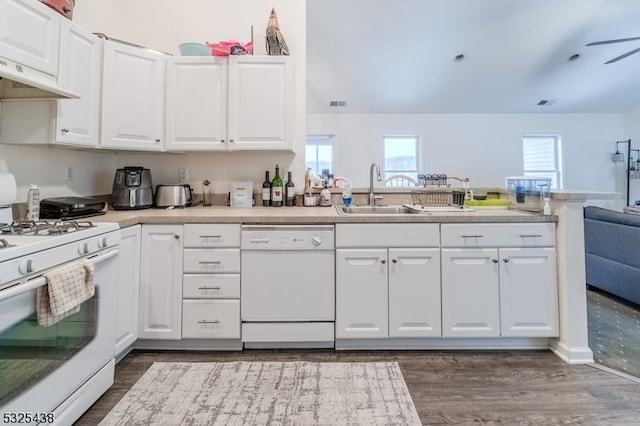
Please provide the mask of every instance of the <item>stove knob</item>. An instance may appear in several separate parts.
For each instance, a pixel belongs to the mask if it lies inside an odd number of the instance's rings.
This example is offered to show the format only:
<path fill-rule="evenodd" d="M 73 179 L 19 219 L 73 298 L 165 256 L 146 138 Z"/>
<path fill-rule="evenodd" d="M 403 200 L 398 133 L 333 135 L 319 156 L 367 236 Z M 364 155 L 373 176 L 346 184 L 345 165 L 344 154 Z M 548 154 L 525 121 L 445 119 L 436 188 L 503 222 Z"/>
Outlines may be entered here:
<path fill-rule="evenodd" d="M 312 237 L 312 239 L 311 241 L 314 246 L 318 246 L 322 244 L 322 238 L 320 235 L 316 234 Z"/>
<path fill-rule="evenodd" d="M 24 275 L 35 272 L 34 271 L 35 265 L 35 261 L 32 259 L 26 259 L 22 261 L 19 264 L 18 268 L 20 273 Z"/>
<path fill-rule="evenodd" d="M 97 245 L 98 249 L 103 249 L 107 247 L 108 245 L 107 241 L 107 237 L 102 237 L 97 240 Z"/>
<path fill-rule="evenodd" d="M 83 242 L 85 243 L 81 243 L 78 247 L 78 250 L 79 254 L 84 255 L 89 253 L 89 249 L 88 244 L 87 242 Z"/>

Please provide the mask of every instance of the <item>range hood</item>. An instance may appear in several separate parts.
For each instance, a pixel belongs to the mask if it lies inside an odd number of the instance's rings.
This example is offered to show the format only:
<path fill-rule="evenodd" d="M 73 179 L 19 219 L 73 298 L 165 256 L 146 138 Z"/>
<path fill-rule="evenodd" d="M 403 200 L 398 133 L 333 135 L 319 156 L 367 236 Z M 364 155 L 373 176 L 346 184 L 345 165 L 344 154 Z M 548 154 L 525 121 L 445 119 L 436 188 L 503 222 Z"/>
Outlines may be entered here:
<path fill-rule="evenodd" d="M 24 97 L 28 98 L 49 99 L 77 99 L 81 96 L 74 92 L 59 86 L 56 77 L 33 69 L 10 60 L 0 57 L 0 98 L 19 98 Z M 11 94 L 16 91 L 13 89 L 20 89 L 24 96 Z"/>

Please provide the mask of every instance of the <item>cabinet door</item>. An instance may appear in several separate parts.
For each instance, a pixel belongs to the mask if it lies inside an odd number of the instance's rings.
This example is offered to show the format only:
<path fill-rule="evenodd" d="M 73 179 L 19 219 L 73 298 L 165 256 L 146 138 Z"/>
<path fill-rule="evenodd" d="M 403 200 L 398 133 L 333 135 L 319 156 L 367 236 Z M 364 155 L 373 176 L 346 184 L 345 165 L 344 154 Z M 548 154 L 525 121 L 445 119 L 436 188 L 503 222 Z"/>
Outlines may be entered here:
<path fill-rule="evenodd" d="M 58 75 L 58 53 L 61 17 L 57 13 L 38 1 L 28 0 L 1 0 L 0 5 L 0 56 L 54 76 Z"/>
<path fill-rule="evenodd" d="M 118 298 L 116 328 L 116 347 L 115 351 L 116 355 L 124 355 L 123 352 L 137 340 L 138 334 L 138 315 L 140 267 L 140 249 L 141 229 L 140 225 L 125 228 L 120 231 L 121 235 L 119 263 Z"/>
<path fill-rule="evenodd" d="M 388 284 L 387 249 L 337 249 L 336 254 L 336 338 L 388 338 Z"/>
<path fill-rule="evenodd" d="M 139 339 L 181 339 L 182 278 L 182 261 L 183 249 L 182 245 L 183 227 L 179 225 L 143 225 L 142 230 L 141 250 Z"/>
<path fill-rule="evenodd" d="M 389 337 L 441 337 L 441 300 L 440 277 L 440 249 L 436 248 L 424 249 L 406 249 L 394 248 L 389 250 Z"/>
<path fill-rule="evenodd" d="M 442 315 L 443 337 L 498 337 L 500 332 L 499 266 L 498 261 L 498 249 L 442 249 Z"/>
<path fill-rule="evenodd" d="M 169 150 L 226 150 L 227 118 L 227 86 L 228 62 L 226 58 L 212 57 L 177 57 L 167 59 L 166 135 L 165 148 Z"/>
<path fill-rule="evenodd" d="M 556 262 L 555 248 L 511 248 L 509 249 L 500 249 L 500 277 L 501 333 L 503 337 L 542 337 L 557 336 L 559 332 L 558 313 Z"/>
<path fill-rule="evenodd" d="M 54 143 L 58 143 L 93 147 L 98 146 L 99 140 L 101 58 L 101 42 L 96 36 L 77 25 L 65 19 L 61 26 L 60 61 L 60 70 L 59 81 L 62 86 L 81 95 L 81 99 L 57 100 L 57 117 Z"/>
<path fill-rule="evenodd" d="M 102 106 L 102 124 L 101 147 L 153 151 L 158 151 L 163 149 L 165 74 L 164 55 L 144 49 L 104 40 Z"/>
<path fill-rule="evenodd" d="M 229 148 L 235 150 L 294 150 L 293 89 L 293 62 L 291 57 L 285 56 L 229 56 L 228 96 L 229 120 L 228 136 L 229 140 Z"/>

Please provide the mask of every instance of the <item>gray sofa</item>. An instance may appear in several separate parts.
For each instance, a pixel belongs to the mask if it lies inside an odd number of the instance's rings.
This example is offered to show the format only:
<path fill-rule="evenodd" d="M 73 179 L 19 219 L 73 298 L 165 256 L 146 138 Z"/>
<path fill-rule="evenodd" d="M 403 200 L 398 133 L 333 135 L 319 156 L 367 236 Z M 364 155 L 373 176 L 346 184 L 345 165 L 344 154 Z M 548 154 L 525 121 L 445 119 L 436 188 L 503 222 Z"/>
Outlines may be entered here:
<path fill-rule="evenodd" d="M 640 305 L 640 215 L 614 211 L 594 206 L 586 206 L 584 212 L 586 279 L 588 284 L 631 302 Z"/>

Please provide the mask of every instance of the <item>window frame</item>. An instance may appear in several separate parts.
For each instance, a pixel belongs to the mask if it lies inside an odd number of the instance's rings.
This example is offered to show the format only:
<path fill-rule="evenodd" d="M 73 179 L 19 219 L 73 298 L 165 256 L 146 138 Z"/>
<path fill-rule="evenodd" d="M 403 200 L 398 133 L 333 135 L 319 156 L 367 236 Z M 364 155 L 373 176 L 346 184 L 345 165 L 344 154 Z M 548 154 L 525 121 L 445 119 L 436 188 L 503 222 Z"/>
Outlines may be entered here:
<path fill-rule="evenodd" d="M 417 175 L 420 174 L 421 155 L 421 138 L 419 134 L 384 134 L 382 137 L 382 159 L 384 180 L 394 175 L 406 175 L 412 177 L 417 181 L 418 180 Z M 386 169 L 386 165 L 387 139 L 410 139 L 414 141 L 415 157 L 415 170 Z"/>
<path fill-rule="evenodd" d="M 535 176 L 552 177 L 551 189 L 563 189 L 562 156 L 562 138 L 560 133 L 524 133 L 522 136 L 522 146 L 523 176 Z M 530 139 L 532 140 L 541 139 L 553 139 L 553 157 L 554 169 L 526 169 L 525 147 L 526 141 Z"/>
<path fill-rule="evenodd" d="M 317 165 L 318 153 L 318 146 L 323 145 L 327 145 L 331 147 L 331 162 L 330 173 L 335 175 L 336 161 L 336 136 L 329 134 L 310 134 L 305 136 L 305 156 L 304 163 L 305 171 L 307 168 L 307 160 L 306 155 L 308 144 L 309 146 L 311 141 L 316 147 L 316 163 Z M 311 172 L 313 176 L 320 176 L 323 170 L 312 170 Z"/>

